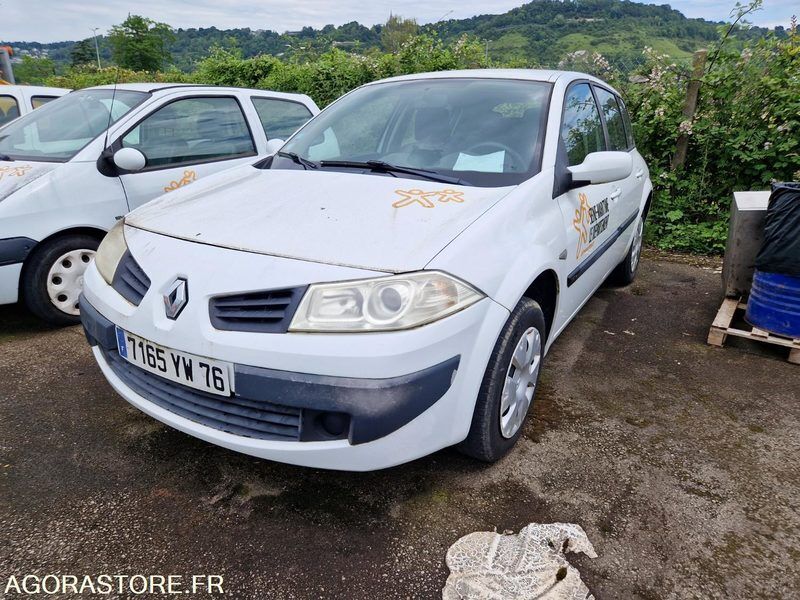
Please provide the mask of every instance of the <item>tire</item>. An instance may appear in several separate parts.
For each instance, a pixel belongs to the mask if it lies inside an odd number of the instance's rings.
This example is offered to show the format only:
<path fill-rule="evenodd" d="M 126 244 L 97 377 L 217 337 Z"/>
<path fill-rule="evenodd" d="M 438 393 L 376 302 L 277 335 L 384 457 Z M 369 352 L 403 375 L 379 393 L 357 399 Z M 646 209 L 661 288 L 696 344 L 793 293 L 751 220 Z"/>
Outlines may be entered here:
<path fill-rule="evenodd" d="M 542 363 L 546 329 L 543 311 L 538 303 L 526 297 L 521 299 L 511 314 L 497 340 L 481 384 L 468 437 L 457 447 L 462 453 L 485 462 L 493 462 L 499 459 L 514 446 L 522 432 L 525 419 L 534 401 Z M 520 414 L 514 420 L 511 406 L 501 413 L 506 381 L 519 370 L 512 364 L 513 355 L 519 346 L 531 347 L 538 345 L 538 356 L 534 373 L 530 377 L 530 383 L 524 387 L 531 392 L 526 406 L 517 404 Z"/>
<path fill-rule="evenodd" d="M 634 280 L 636 276 L 640 262 L 641 255 L 644 224 L 644 218 L 639 216 L 631 245 L 628 252 L 623 260 L 614 270 L 609 277 L 610 281 L 617 285 L 624 286 L 631 284 Z"/>
<path fill-rule="evenodd" d="M 77 307 L 78 297 L 82 288 L 84 272 L 99 245 L 99 240 L 84 233 L 62 237 L 46 242 L 35 249 L 25 265 L 22 278 L 22 294 L 24 302 L 32 313 L 49 324 L 56 326 L 72 325 L 81 322 Z"/>

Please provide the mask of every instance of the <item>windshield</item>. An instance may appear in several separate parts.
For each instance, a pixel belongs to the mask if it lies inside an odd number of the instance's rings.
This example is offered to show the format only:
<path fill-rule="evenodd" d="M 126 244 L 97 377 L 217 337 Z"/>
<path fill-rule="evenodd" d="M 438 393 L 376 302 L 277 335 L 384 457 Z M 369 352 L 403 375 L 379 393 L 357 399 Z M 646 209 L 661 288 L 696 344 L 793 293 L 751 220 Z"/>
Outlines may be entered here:
<path fill-rule="evenodd" d="M 548 83 L 524 80 L 443 78 L 383 83 L 363 87 L 346 96 L 311 121 L 289 141 L 271 163 L 271 168 L 301 169 L 311 167 L 286 155 L 292 153 L 303 159 L 322 164 L 318 168 L 335 170 L 356 168 L 357 172 L 392 175 L 384 169 L 365 167 L 358 172 L 357 165 L 325 164 L 325 161 L 356 163 L 380 161 L 393 165 L 432 171 L 440 175 L 457 178 L 468 184 L 489 187 L 517 184 L 538 172 L 550 89 Z"/>
<path fill-rule="evenodd" d="M 53 162 L 66 162 L 92 140 L 105 131 L 109 123 L 109 112 L 111 108 L 111 123 L 115 122 L 148 97 L 146 93 L 122 90 L 102 89 L 88 89 L 67 94 L 0 128 L 0 155 L 6 155 L 13 159 Z"/>

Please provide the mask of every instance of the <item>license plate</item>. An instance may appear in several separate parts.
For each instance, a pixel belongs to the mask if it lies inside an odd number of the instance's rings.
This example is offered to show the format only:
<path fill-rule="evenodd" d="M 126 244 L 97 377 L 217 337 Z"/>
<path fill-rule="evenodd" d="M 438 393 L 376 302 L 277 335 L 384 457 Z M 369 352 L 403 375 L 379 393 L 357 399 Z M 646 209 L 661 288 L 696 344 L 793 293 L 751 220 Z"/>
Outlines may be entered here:
<path fill-rule="evenodd" d="M 219 361 L 163 347 L 117 327 L 116 334 L 119 356 L 138 367 L 172 381 L 200 390 L 228 397 L 231 393 L 231 363 Z"/>

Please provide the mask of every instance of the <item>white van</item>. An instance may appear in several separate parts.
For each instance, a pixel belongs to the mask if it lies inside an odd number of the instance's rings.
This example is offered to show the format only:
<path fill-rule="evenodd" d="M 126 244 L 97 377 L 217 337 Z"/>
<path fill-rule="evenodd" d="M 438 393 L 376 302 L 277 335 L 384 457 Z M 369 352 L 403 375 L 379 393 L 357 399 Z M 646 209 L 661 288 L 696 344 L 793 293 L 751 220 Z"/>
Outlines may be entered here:
<path fill-rule="evenodd" d="M 27 114 L 37 108 L 70 92 L 70 89 L 62 88 L 35 86 L 11 85 L 2 85 L 0 89 L 0 127 L 22 115 Z"/>
<path fill-rule="evenodd" d="M 23 300 L 32 312 L 54 325 L 79 322 L 78 300 L 86 268 L 104 234 L 130 210 L 216 172 L 241 164 L 255 162 L 319 111 L 309 96 L 260 90 L 173 84 L 129 84 L 89 88 L 71 93 L 0 128 L 0 305 Z"/>

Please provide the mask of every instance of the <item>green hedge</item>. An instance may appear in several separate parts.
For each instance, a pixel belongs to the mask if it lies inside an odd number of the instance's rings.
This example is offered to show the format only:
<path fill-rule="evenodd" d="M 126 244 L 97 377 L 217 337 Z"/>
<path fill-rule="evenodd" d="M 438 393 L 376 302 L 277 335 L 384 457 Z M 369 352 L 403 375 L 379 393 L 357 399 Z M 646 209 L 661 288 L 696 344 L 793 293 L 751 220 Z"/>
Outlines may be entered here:
<path fill-rule="evenodd" d="M 596 74 L 614 84 L 624 95 L 632 114 L 638 147 L 650 166 L 656 193 L 647 234 L 649 242 L 663 249 L 702 253 L 719 253 L 724 249 L 730 200 L 734 190 L 767 189 L 772 180 L 800 180 L 800 36 L 794 27 L 784 37 L 769 36 L 747 45 L 743 51 L 732 52 L 722 43 L 709 49 L 715 58 L 703 77 L 697 113 L 691 121 L 684 118 L 682 112 L 689 74 L 688 66 L 647 49 L 642 66 L 633 75 L 617 72 L 599 54 L 575 53 L 562 66 Z M 289 62 L 265 55 L 243 60 L 236 50 L 213 48 L 190 75 L 177 71 L 154 73 L 84 67 L 48 79 L 46 84 L 74 88 L 119 82 L 146 81 L 172 81 L 261 88 L 308 94 L 322 107 L 355 87 L 380 78 L 416 72 L 471 68 L 531 66 L 523 63 L 505 64 L 489 63 L 482 42 L 465 36 L 449 46 L 433 35 L 411 37 L 396 54 L 376 52 L 359 55 L 336 49 L 318 55 L 296 56 Z M 669 165 L 680 132 L 690 135 L 686 164 L 674 172 Z"/>

